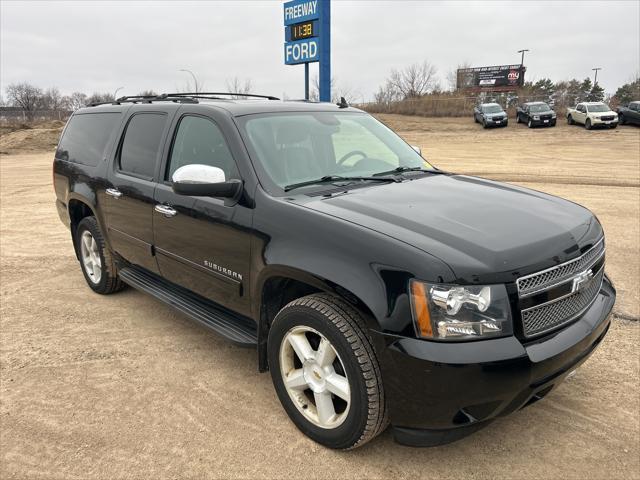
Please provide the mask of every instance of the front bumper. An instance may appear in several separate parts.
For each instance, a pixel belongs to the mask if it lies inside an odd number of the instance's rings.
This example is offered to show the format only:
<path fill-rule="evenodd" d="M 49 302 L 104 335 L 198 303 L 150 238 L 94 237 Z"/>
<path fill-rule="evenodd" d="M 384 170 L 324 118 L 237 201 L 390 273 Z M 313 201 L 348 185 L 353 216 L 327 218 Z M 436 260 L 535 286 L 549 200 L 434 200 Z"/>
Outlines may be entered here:
<path fill-rule="evenodd" d="M 544 397 L 591 354 L 602 340 L 610 325 L 609 316 L 617 295 L 607 276 L 596 299 L 585 314 L 569 326 L 541 339 L 523 343 L 514 336 L 490 340 L 454 343 L 434 342 L 374 333 L 376 346 L 385 345 L 380 360 L 391 422 L 396 440 L 402 443 L 417 446 L 426 446 L 447 443 L 462 437 L 480 428 L 493 419 L 516 411 Z"/>
<path fill-rule="evenodd" d="M 485 124 L 488 126 L 494 126 L 498 127 L 507 126 L 508 124 L 508 118 L 506 118 L 502 120 L 497 120 L 495 121 L 491 119 L 485 119 Z"/>
<path fill-rule="evenodd" d="M 618 118 L 614 119 L 616 120 L 604 121 L 603 120 L 596 118 L 591 118 L 592 126 L 610 126 L 617 125 L 618 123 Z"/>
<path fill-rule="evenodd" d="M 556 124 L 557 118 L 547 119 L 546 121 L 541 119 L 539 120 L 531 120 L 533 126 L 555 126 Z"/>

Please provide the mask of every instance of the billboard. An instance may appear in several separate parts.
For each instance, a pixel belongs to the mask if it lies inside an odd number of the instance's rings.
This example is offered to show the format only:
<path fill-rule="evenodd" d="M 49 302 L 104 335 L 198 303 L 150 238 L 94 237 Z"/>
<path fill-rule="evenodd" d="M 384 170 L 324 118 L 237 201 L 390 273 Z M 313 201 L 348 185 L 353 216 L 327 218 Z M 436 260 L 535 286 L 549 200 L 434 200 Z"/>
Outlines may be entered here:
<path fill-rule="evenodd" d="M 523 65 L 518 64 L 514 65 L 508 65 L 481 67 L 466 68 L 457 70 L 457 89 L 466 89 L 485 90 L 489 91 L 496 90 L 509 90 L 523 85 L 526 68 Z"/>

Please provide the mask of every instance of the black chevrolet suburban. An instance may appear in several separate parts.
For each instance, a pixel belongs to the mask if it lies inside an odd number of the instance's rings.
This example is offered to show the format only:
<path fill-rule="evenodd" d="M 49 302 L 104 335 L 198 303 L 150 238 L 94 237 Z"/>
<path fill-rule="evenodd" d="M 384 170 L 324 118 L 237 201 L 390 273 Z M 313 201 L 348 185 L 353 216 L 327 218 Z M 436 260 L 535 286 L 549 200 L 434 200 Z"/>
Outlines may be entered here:
<path fill-rule="evenodd" d="M 366 113 L 345 104 L 283 102 L 272 97 L 229 99 L 223 94 L 198 93 L 125 98 L 79 110 L 68 120 L 54 157 L 53 172 L 58 215 L 70 229 L 75 252 L 89 288 L 100 294 L 112 294 L 129 285 L 148 293 L 233 342 L 256 348 L 259 371 L 270 371 L 277 395 L 291 420 L 305 434 L 327 447 L 346 449 L 360 446 L 391 425 L 395 439 L 404 445 L 427 446 L 451 442 L 543 398 L 594 351 L 607 332 L 616 292 L 604 271 L 605 243 L 602 226 L 590 211 L 574 203 L 529 189 L 436 169 L 387 127 Z"/>

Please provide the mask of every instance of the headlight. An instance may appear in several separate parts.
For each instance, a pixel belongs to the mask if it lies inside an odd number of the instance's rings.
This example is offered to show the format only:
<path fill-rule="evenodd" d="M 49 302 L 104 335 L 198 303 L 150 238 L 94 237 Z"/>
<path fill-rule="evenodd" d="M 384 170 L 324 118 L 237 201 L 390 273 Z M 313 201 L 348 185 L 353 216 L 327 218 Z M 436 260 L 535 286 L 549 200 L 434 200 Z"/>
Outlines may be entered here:
<path fill-rule="evenodd" d="M 509 301 L 505 285 L 469 286 L 430 284 L 412 280 L 410 284 L 412 312 L 415 326 L 418 337 L 439 340 L 469 340 L 503 336 L 512 334 L 512 325 Z"/>
<path fill-rule="evenodd" d="M 533 119 L 536 120 L 540 120 L 540 116 L 534 115 Z"/>

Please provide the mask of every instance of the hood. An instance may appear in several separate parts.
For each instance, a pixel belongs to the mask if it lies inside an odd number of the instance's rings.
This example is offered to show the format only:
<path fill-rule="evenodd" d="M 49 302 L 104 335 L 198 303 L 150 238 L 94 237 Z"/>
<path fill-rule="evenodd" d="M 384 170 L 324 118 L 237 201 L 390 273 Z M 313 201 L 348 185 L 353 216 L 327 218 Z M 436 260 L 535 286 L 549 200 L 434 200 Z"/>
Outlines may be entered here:
<path fill-rule="evenodd" d="M 473 177 L 454 175 L 430 175 L 415 180 L 356 189 L 343 194 L 327 198 L 315 197 L 304 205 L 308 208 L 358 224 L 409 244 L 442 260 L 451 267 L 459 281 L 465 283 L 484 283 L 514 281 L 519 276 L 543 269 L 575 257 L 598 240 L 602 234 L 601 226 L 593 214 L 583 207 L 560 198 L 523 188 Z"/>

